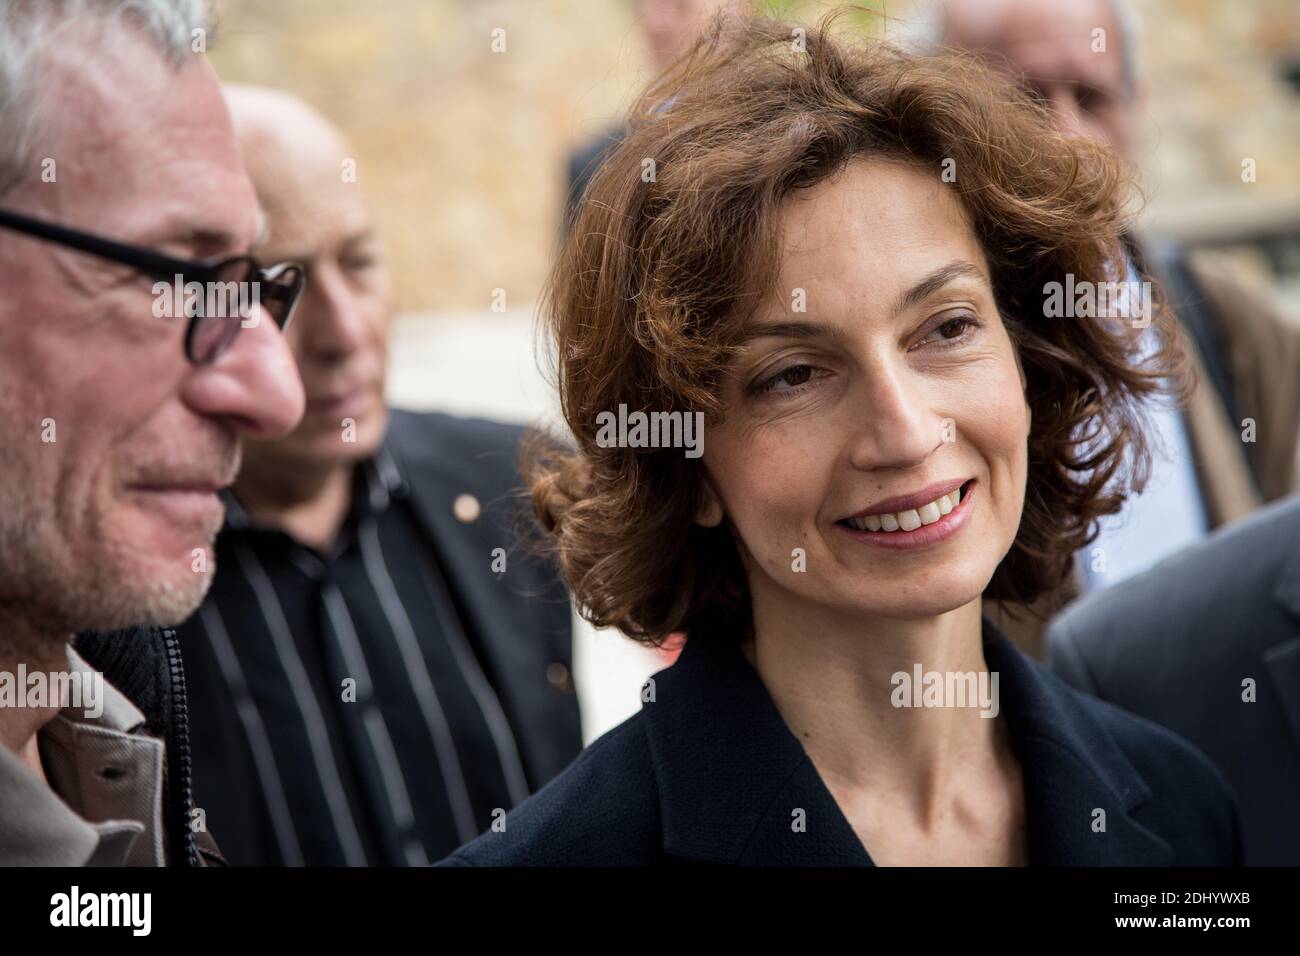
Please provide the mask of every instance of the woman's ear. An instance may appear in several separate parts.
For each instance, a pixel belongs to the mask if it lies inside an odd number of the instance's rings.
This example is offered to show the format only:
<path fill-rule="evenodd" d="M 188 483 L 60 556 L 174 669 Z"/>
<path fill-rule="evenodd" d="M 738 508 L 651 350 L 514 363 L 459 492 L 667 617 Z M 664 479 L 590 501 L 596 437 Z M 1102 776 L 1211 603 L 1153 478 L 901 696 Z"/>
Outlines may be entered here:
<path fill-rule="evenodd" d="M 706 474 L 701 478 L 700 489 L 701 501 L 697 509 L 694 521 L 704 527 L 717 527 L 722 521 L 724 512 L 719 498 L 712 487 L 710 480 Z"/>

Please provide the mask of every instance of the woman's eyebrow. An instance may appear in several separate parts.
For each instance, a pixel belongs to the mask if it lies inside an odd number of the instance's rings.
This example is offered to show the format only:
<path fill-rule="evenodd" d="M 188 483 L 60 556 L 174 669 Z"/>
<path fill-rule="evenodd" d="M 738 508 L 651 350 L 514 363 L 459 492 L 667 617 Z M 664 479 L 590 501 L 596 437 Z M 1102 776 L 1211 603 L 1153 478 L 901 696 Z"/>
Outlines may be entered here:
<path fill-rule="evenodd" d="M 894 314 L 898 314 L 925 299 L 955 279 L 966 277 L 977 278 L 987 283 L 987 278 L 983 270 L 973 263 L 966 260 L 956 260 L 937 269 L 922 279 L 901 295 L 894 307 Z M 813 321 L 789 321 L 751 325 L 742 332 L 739 344 L 744 345 L 754 339 L 766 337 L 781 337 L 803 339 L 819 337 L 835 340 L 844 340 L 845 334 L 841 327 Z"/>
<path fill-rule="evenodd" d="M 844 332 L 840 327 L 813 321 L 791 321 L 785 322 L 767 323 L 749 326 L 741 334 L 739 345 L 743 345 L 757 338 L 772 337 L 781 337 L 803 339 L 822 337 L 834 340 L 843 340 L 845 336 Z"/>
<path fill-rule="evenodd" d="M 982 270 L 973 263 L 965 260 L 955 260 L 929 274 L 901 295 L 894 307 L 895 315 L 921 302 L 950 282 L 958 278 L 971 277 L 982 279 L 987 283 L 987 278 Z"/>

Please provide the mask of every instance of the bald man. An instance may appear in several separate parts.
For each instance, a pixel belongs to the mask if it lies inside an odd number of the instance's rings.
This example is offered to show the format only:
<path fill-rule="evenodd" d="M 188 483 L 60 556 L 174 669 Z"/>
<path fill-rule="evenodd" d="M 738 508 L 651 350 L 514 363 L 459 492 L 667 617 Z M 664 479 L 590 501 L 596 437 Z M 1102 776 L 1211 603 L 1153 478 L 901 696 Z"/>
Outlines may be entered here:
<path fill-rule="evenodd" d="M 309 280 L 287 339 L 303 379 L 307 412 L 298 428 L 281 439 L 252 442 L 227 501 L 227 519 L 216 544 L 218 570 L 211 593 L 197 614 L 181 628 L 196 732 L 192 743 L 197 804 L 234 864 L 407 865 L 439 859 L 486 828 L 575 757 L 581 746 L 578 708 L 571 681 L 570 609 L 553 570 L 516 550 L 519 427 L 388 409 L 384 396 L 388 334 L 395 298 L 369 205 L 356 177 L 355 152 L 329 122 L 302 102 L 268 89 L 226 88 L 243 159 L 270 226 L 266 254 L 305 263 Z"/>

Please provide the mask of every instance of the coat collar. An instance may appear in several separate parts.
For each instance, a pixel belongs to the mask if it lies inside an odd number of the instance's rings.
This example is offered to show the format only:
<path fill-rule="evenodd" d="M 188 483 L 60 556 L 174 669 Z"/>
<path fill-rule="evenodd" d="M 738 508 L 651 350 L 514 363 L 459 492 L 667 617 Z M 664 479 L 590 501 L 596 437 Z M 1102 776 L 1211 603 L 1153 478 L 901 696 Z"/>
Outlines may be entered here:
<path fill-rule="evenodd" d="M 443 450 L 415 428 L 413 419 L 394 411 L 384 445 L 401 474 L 410 476 L 410 481 L 402 479 L 395 494 L 408 498 L 413 510 L 442 559 L 441 568 L 447 579 L 449 593 L 435 595 L 446 604 L 453 594 L 459 596 L 458 609 L 470 633 L 477 634 L 490 645 L 489 652 L 499 651 L 508 657 L 517 647 L 517 634 L 527 629 L 527 619 L 517 620 L 503 630 L 499 621 L 500 614 L 527 611 L 503 601 L 500 576 L 491 572 L 491 546 L 510 547 L 512 540 L 502 527 L 502 511 L 513 513 L 513 500 L 500 489 L 499 475 L 503 470 L 513 475 L 513 454 L 503 450 L 490 462 Z M 476 503 L 472 516 L 457 517 L 455 509 L 456 500 L 467 496 Z M 497 648 L 498 636 L 504 633 L 506 646 Z M 464 555 L 481 555 L 481 560 L 463 560 Z"/>
<path fill-rule="evenodd" d="M 46 781 L 42 781 L 8 749 L 0 746 L 0 806 L 7 808 L 0 816 L 0 858 L 7 864 L 28 866 L 139 865 L 161 866 L 167 863 L 162 814 L 164 746 L 161 740 L 146 733 L 144 713 L 70 647 L 67 651 L 69 672 L 79 672 L 83 681 L 98 681 L 102 689 L 102 712 L 95 717 L 72 705 L 58 712 L 37 734 Z"/>
<path fill-rule="evenodd" d="M 516 801 L 567 766 L 581 748 L 577 700 L 562 682 L 569 679 L 571 611 L 568 595 L 551 569 L 531 560 L 521 519 L 516 447 L 523 430 L 512 426 L 467 422 L 453 429 L 442 415 L 420 415 L 394 410 L 385 444 L 402 478 L 393 495 L 405 498 L 440 559 L 429 580 L 445 627 L 461 627 L 470 643 L 481 655 L 504 707 L 528 777 L 511 777 Z M 473 505 L 467 511 L 458 510 L 462 500 Z M 557 664 L 563 677 L 553 677 Z"/>
<path fill-rule="evenodd" d="M 654 701 L 644 704 L 647 737 L 656 769 L 665 855 L 675 859 L 724 864 L 779 866 L 834 866 L 873 865 L 871 860 L 796 737 L 789 730 L 760 679 L 735 643 L 723 639 L 688 641 L 676 665 L 655 676 Z M 1030 864 L 1066 865 L 1168 864 L 1174 856 L 1171 846 L 1129 816 L 1152 796 L 1150 789 L 1092 712 L 1096 708 L 1020 653 L 987 621 L 983 624 L 987 667 L 999 673 L 1001 704 L 1023 767 Z M 1096 809 L 1105 810 L 1106 833 L 1093 832 Z"/>

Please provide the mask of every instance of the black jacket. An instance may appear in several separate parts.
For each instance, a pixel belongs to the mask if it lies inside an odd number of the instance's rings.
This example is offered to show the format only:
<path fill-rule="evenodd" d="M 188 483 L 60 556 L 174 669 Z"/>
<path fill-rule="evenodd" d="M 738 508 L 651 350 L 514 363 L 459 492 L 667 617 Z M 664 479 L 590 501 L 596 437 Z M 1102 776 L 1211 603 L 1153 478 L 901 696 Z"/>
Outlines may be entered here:
<path fill-rule="evenodd" d="M 146 730 L 164 742 L 165 752 L 162 818 L 171 866 L 202 866 L 224 863 L 213 839 L 205 832 L 192 829 L 193 797 L 188 707 L 184 672 L 174 629 L 138 628 L 111 632 L 80 634 L 74 644 L 77 653 L 104 675 L 105 680 L 135 704 L 146 717 Z"/>
<path fill-rule="evenodd" d="M 685 862 L 761 866 L 872 865 L 870 858 L 796 738 L 789 731 L 758 676 L 733 640 L 688 640 L 677 664 L 655 676 L 655 698 L 633 717 L 592 744 L 566 772 L 507 816 L 503 832 L 488 831 L 444 861 L 444 865 L 644 865 Z M 985 621 L 986 661 L 1000 676 L 1000 698 L 1023 769 L 1030 864 L 1083 865 L 1234 865 L 1239 843 L 1234 805 L 1222 778 L 1201 754 L 1171 732 L 1075 691 L 1022 654 Z M 1094 810 L 1105 809 L 1106 832 L 1093 832 Z M 794 810 L 805 810 L 806 832 L 794 832 Z"/>
<path fill-rule="evenodd" d="M 1134 578 L 1073 604 L 1048 630 L 1048 664 L 1073 686 L 1138 713 L 1187 738 L 1221 768 L 1239 800 L 1245 865 L 1300 865 L 1300 495 L 1265 508 Z M 1255 700 L 1243 701 L 1243 681 L 1253 680 Z"/>
<path fill-rule="evenodd" d="M 387 437 L 389 448 L 410 480 L 409 495 L 442 559 L 452 594 L 473 644 L 484 656 L 483 666 L 494 686 L 517 740 L 528 781 L 534 789 L 549 781 L 573 760 L 582 747 L 579 706 L 570 678 L 560 685 L 551 680 L 557 670 L 572 673 L 572 604 L 552 561 L 540 558 L 530 547 L 533 526 L 517 465 L 523 429 L 518 425 L 394 409 Z M 484 512 L 477 521 L 466 523 L 454 518 L 453 502 L 466 491 L 475 494 Z M 508 551 L 509 575 L 492 572 L 491 553 L 497 546 Z"/>

